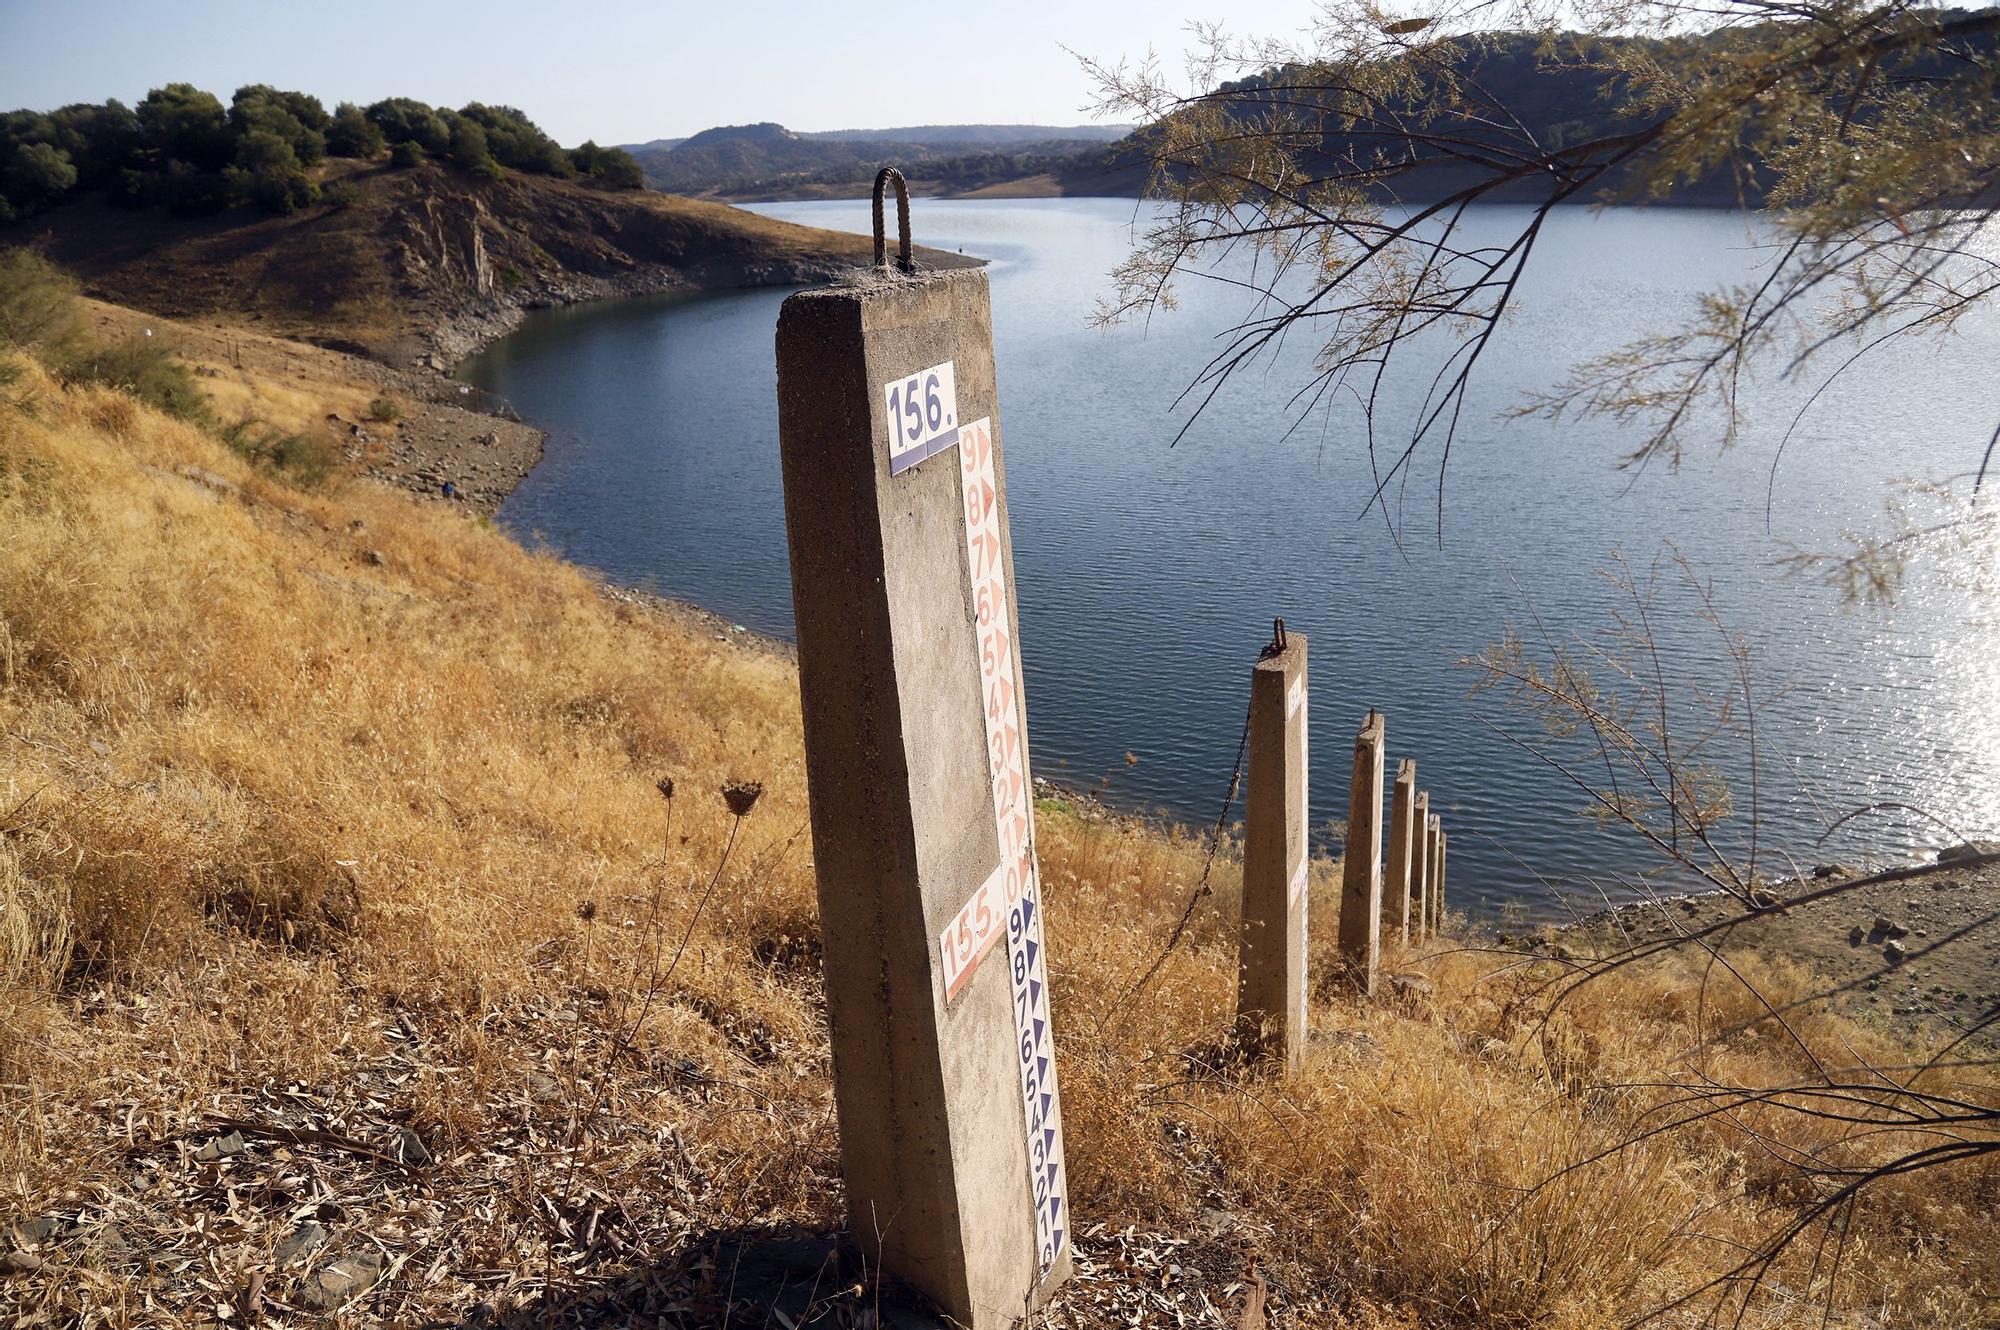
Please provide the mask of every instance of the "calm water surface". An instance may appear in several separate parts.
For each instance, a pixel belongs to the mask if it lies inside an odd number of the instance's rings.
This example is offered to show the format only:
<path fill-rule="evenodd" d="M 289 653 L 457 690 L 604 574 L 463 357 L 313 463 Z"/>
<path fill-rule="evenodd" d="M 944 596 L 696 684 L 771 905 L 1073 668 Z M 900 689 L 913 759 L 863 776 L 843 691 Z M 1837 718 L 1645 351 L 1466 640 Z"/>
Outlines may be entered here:
<path fill-rule="evenodd" d="M 1439 454 L 1427 450 L 1402 498 L 1400 544 L 1379 513 L 1359 517 L 1371 484 L 1356 414 L 1339 412 L 1288 437 L 1286 399 L 1311 363 L 1303 343 L 1235 383 L 1175 446 L 1186 413 L 1171 406 L 1245 305 L 1225 288 L 1189 289 L 1182 309 L 1144 327 L 1097 331 L 1090 315 L 1133 237 L 1131 201 L 917 201 L 919 240 L 988 257 L 1036 769 L 1121 802 L 1208 822 L 1224 796 L 1243 718 L 1248 669 L 1276 614 L 1312 638 L 1315 822 L 1344 816 L 1351 736 L 1369 705 L 1386 711 L 1392 757 L 1412 755 L 1451 829 L 1454 902 L 1488 916 L 1510 900 L 1535 918 L 1566 912 L 1552 892 L 1622 897 L 1657 858 L 1626 836 L 1597 829 L 1565 779 L 1489 727 L 1535 728 L 1493 697 L 1468 698 L 1472 673 L 1459 663 L 1515 624 L 1595 630 L 1618 599 L 1600 571 L 1620 549 L 1643 573 L 1672 541 L 1712 583 L 1717 611 L 1753 649 L 1766 846 L 1812 861 L 1897 854 L 1947 838 L 1909 815 L 1870 815 L 1815 849 L 1831 818 L 1870 801 L 1916 802 L 1972 835 L 2000 826 L 2000 631 L 1989 606 L 1944 577 L 1921 580 L 1893 610 L 1856 609 L 1819 583 L 1784 575 L 1777 560 L 1878 523 L 1891 481 L 1967 472 L 2000 413 L 2000 323 L 1989 315 L 1950 342 L 1915 345 L 1861 366 L 1825 395 L 1773 470 L 1773 448 L 1803 390 L 1786 382 L 1757 385 L 1751 430 L 1736 448 L 1635 474 L 1616 465 L 1638 438 L 1611 425 L 1503 418 L 1524 393 L 1553 386 L 1575 359 L 1687 318 L 1695 292 L 1752 274 L 1763 255 L 1745 217 L 1691 210 L 1567 212 L 1552 222 L 1516 315 L 1485 360 L 1445 475 L 1439 535 Z M 552 433 L 545 460 L 501 510 L 502 522 L 618 579 L 706 605 L 753 629 L 789 637 L 791 614 L 777 449 L 773 334 L 782 291 L 752 291 L 693 300 L 636 300 L 538 314 L 463 371 Z M 1675 662 L 1721 688 L 1729 681 L 1711 631 L 1680 611 L 1659 632 Z M 768 204 L 762 211 L 819 226 L 865 230 L 865 203 Z M 1747 804 L 1747 757 L 1734 741 L 1710 754 Z M 1387 416 L 1406 420 L 1422 383 L 1396 384 Z M 1477 220 L 1498 235 L 1516 220 L 1498 207 Z"/>

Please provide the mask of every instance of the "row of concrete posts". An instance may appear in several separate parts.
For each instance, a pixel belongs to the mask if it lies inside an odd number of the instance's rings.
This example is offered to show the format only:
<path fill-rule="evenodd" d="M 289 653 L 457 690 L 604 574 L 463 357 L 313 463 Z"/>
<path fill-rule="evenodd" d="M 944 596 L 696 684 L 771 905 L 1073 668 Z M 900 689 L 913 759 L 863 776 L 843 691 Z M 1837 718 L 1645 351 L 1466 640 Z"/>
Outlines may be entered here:
<path fill-rule="evenodd" d="M 1277 622 L 1274 637 L 1252 669 L 1237 1019 L 1239 1042 L 1253 1055 L 1297 1068 L 1309 1028 L 1307 956 L 1310 860 L 1308 837 L 1308 696 L 1307 639 Z M 1447 841 L 1440 815 L 1430 812 L 1428 791 L 1418 790 L 1415 760 L 1402 759 L 1388 804 L 1386 870 L 1384 838 L 1386 723 L 1381 713 L 1370 710 L 1354 744 L 1338 933 L 1339 962 L 1349 983 L 1372 996 L 1379 978 L 1384 935 L 1403 946 L 1420 943 L 1440 929 L 1444 916 Z"/>
<path fill-rule="evenodd" d="M 875 186 L 876 268 L 786 299 L 777 330 L 780 436 L 825 983 L 850 1238 L 865 1275 L 892 1277 L 971 1330 L 1003 1330 L 1029 1320 L 1069 1272 L 1071 1230 L 1039 877 L 988 287 L 981 269 L 918 270 L 910 253 L 907 194 L 888 170 Z M 1253 668 L 1239 1020 L 1241 1033 L 1265 1055 L 1296 1064 L 1307 1027 L 1308 790 L 1306 640 L 1281 638 Z M 1388 824 L 1389 877 L 1381 875 L 1383 724 L 1373 712 L 1358 739 L 1341 931 L 1343 961 L 1373 990 L 1386 900 L 1393 935 L 1419 941 L 1442 911 L 1445 840 L 1404 762 Z M 881 209 L 886 184 L 899 192 L 900 259 L 888 262 Z"/>

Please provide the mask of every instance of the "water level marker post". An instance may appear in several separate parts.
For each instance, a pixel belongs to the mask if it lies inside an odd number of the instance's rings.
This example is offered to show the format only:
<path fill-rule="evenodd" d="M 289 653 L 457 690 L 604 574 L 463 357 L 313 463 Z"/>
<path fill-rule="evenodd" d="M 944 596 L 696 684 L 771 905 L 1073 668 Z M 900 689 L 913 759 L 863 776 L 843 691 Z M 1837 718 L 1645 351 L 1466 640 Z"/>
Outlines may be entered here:
<path fill-rule="evenodd" d="M 1446 907 L 1446 868 L 1448 861 L 1448 833 L 1444 832 L 1441 823 L 1437 843 L 1437 861 L 1435 879 L 1434 931 L 1442 931 Z"/>
<path fill-rule="evenodd" d="M 1339 924 L 1339 953 L 1348 979 L 1362 995 L 1374 995 L 1380 952 L 1383 881 L 1381 868 L 1383 789 L 1385 769 L 1385 719 L 1371 708 L 1355 740 L 1346 841 L 1343 857 L 1343 886 Z"/>
<path fill-rule="evenodd" d="M 1252 669 L 1249 726 L 1237 1022 L 1238 1044 L 1253 1058 L 1296 1070 L 1301 1062 L 1307 1027 L 1307 935 L 1309 886 L 1307 745 L 1309 702 L 1306 637 L 1286 631 L 1278 619 L 1273 638 Z"/>
<path fill-rule="evenodd" d="M 1035 1312 L 1070 1271 L 1070 1225 L 1039 880 L 987 280 L 980 268 L 918 269 L 910 256 L 907 196 L 900 177 L 885 171 L 875 187 L 877 267 L 786 299 L 777 326 L 780 444 L 798 645 L 808 784 L 849 1238 L 869 1268 L 919 1292 L 969 1330 L 1006 1330 Z M 903 244 L 893 267 L 886 259 L 881 212 L 885 184 L 897 186 Z"/>
<path fill-rule="evenodd" d="M 1428 933 L 1428 902 L 1430 866 L 1428 856 L 1429 792 L 1420 789 L 1416 795 L 1412 817 L 1412 859 L 1409 919 L 1411 944 L 1421 944 Z"/>
<path fill-rule="evenodd" d="M 1400 760 L 1392 794 L 1383 891 L 1385 910 L 1383 928 L 1400 946 L 1408 946 L 1410 939 L 1411 882 L 1413 863 L 1413 827 L 1415 810 L 1417 766 L 1414 758 Z"/>
<path fill-rule="evenodd" d="M 1441 815 L 1430 812 L 1427 817 L 1427 836 L 1425 853 L 1426 875 L 1425 916 L 1428 935 L 1435 937 L 1439 931 L 1442 913 L 1442 890 Z"/>

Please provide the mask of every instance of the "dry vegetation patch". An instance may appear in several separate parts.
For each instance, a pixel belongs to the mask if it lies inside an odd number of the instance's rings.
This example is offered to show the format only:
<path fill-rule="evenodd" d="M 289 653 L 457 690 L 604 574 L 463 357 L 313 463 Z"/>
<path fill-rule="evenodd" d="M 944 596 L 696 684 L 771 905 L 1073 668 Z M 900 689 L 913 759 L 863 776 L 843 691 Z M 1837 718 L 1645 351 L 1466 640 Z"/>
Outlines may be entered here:
<path fill-rule="evenodd" d="M 304 494 L 247 465 L 210 436 L 101 389 L 65 390 L 23 365 L 26 408 L 0 408 L 0 659 L 0 1213 L 5 1317 L 57 1325 L 711 1323 L 729 1318 L 747 1239 L 833 1233 L 842 1216 L 793 666 L 622 599 L 484 526 L 359 480 Z M 1619 1325 L 1727 1270 L 1824 1191 L 1794 1166 L 1801 1156 L 1863 1164 L 1940 1125 L 1858 1126 L 1762 1103 L 1691 1117 L 1675 1107 L 1694 1087 L 1913 1063 L 1913 1051 L 1811 1006 L 1781 1031 L 1747 992 L 1672 958 L 1582 987 L 1552 1016 L 1544 990 L 1556 963 L 1458 949 L 1394 958 L 1401 980 L 1372 1005 L 1322 991 L 1307 1072 L 1288 1083 L 1249 1077 L 1216 1055 L 1234 1002 L 1233 868 L 1225 856 L 1184 937 L 1143 985 L 1203 871 L 1203 839 L 1043 805 L 1039 833 L 1047 890 L 1081 1274 L 1050 1315 L 1058 1326 L 1253 1324 L 1319 1325 Z M 1991 1157 L 1886 1182 L 1793 1248 L 1749 1302 L 1745 1325 L 1835 1324 L 1968 1326 L 1992 1319 L 2000 1174 Z M 874 1295 L 841 1273 L 811 1303 L 841 1323 L 866 1323 Z M 1928 1086 L 1991 1104 L 1990 1071 L 1962 1066 L 1926 1072 Z M 1315 878 L 1315 951 L 1324 960 L 1338 877 L 1324 864 Z M 1767 968 L 1757 982 L 1780 997 L 1800 981 Z"/>

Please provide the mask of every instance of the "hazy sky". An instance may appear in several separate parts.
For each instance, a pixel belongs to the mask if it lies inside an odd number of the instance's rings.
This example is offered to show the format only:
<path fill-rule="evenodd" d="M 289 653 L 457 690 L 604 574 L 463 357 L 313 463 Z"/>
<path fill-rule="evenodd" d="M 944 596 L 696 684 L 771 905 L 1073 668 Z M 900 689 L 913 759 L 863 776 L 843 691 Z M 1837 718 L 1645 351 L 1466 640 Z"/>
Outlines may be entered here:
<path fill-rule="evenodd" d="M 259 81 L 314 93 L 329 104 L 403 95 L 455 107 L 473 99 L 517 105 L 566 145 L 590 138 L 607 143 L 682 136 L 712 125 L 771 120 L 806 130 L 965 122 L 1081 124 L 1090 84 L 1064 47 L 1105 60 L 1142 56 L 1151 46 L 1178 71 L 1188 20 L 1224 20 L 1238 35 L 1291 36 L 1305 26 L 1312 0 L 992 0 L 980 3 L 712 0 L 698 4 L 602 0 L 464 3 L 364 0 L 0 0 L 0 110 L 119 98 L 130 105 L 159 83 L 188 80 L 227 99 L 236 86 Z"/>

